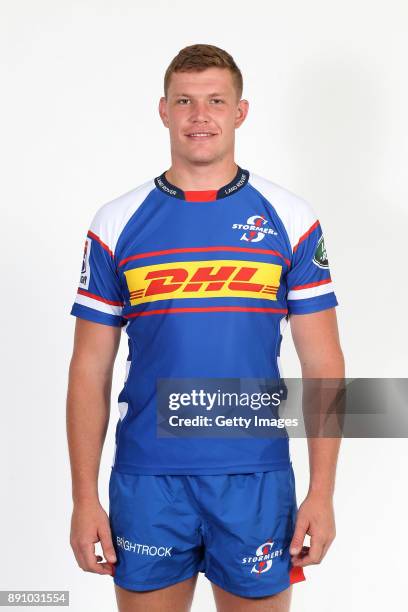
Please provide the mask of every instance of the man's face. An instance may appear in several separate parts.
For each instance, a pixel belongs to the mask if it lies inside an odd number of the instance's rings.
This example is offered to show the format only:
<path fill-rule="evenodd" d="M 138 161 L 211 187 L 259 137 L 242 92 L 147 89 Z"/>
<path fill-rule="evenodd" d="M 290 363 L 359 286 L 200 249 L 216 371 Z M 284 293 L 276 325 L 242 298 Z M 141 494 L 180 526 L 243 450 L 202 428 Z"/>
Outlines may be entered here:
<path fill-rule="evenodd" d="M 235 130 L 244 120 L 248 111 L 248 101 L 238 99 L 231 72 L 224 68 L 211 67 L 200 72 L 185 72 L 173 73 L 170 79 L 167 100 L 163 97 L 160 99 L 159 112 L 165 126 L 169 128 L 172 154 L 173 159 L 183 160 L 189 163 L 209 164 L 229 156 L 233 158 L 234 154 Z"/>

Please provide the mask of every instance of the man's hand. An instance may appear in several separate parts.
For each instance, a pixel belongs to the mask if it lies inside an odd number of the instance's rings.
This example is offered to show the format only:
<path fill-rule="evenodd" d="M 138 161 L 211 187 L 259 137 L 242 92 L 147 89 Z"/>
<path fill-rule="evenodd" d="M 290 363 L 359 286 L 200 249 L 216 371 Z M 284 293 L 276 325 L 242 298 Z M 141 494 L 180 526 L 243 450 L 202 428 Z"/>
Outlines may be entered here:
<path fill-rule="evenodd" d="M 72 514 L 70 542 L 79 566 L 85 571 L 101 574 L 114 575 L 114 565 L 117 559 L 113 545 L 108 515 L 104 510 L 98 501 L 94 502 L 82 502 L 74 505 L 74 509 Z M 95 555 L 95 543 L 100 541 L 106 561 L 102 563 L 103 559 L 100 555 Z"/>
<path fill-rule="evenodd" d="M 295 530 L 290 547 L 292 565 L 302 567 L 314 564 L 319 564 L 322 560 L 335 537 L 335 523 L 332 497 L 324 497 L 316 493 L 309 493 L 301 505 L 298 510 L 296 525 Z M 311 547 L 303 546 L 304 540 L 306 534 L 311 537 Z"/>

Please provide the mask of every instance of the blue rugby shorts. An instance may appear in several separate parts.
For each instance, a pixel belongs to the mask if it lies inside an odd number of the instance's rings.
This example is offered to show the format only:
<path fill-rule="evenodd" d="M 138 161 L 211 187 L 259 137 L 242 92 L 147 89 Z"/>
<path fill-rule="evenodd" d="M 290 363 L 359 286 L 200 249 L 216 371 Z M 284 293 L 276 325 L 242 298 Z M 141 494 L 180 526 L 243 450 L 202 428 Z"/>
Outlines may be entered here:
<path fill-rule="evenodd" d="M 294 583 L 305 580 L 303 568 L 291 566 L 289 547 L 294 532 L 297 508 L 293 468 L 291 464 L 288 469 L 240 474 L 192 475 L 145 475 L 125 474 L 112 470 L 109 485 L 109 516 L 116 556 L 114 583 L 128 590 L 141 591 L 164 588 L 202 572 L 208 579 L 225 590 L 243 597 L 260 597 L 276 594 Z"/>

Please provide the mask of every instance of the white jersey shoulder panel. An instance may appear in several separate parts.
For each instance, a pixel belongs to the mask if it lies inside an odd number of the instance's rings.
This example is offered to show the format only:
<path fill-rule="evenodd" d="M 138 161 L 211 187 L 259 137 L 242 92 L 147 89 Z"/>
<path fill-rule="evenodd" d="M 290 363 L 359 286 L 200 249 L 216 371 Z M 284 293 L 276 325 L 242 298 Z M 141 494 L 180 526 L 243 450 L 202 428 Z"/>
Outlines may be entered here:
<path fill-rule="evenodd" d="M 100 240 L 108 246 L 110 250 L 114 253 L 119 238 L 125 226 L 135 212 L 155 187 L 154 180 L 149 180 L 141 185 L 104 204 L 97 210 L 91 223 L 89 229 L 98 236 Z"/>
<path fill-rule="evenodd" d="M 252 186 L 264 196 L 275 209 L 277 213 L 284 225 L 288 235 L 292 249 L 298 242 L 300 238 L 317 220 L 317 216 L 309 202 L 285 188 L 267 179 L 255 174 L 250 173 L 249 182 Z"/>

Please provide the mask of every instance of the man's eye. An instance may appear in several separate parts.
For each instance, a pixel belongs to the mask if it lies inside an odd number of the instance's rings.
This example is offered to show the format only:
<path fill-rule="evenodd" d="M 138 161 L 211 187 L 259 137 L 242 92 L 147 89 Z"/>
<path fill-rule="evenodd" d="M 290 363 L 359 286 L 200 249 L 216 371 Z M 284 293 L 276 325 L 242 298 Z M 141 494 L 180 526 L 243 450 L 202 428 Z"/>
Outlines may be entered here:
<path fill-rule="evenodd" d="M 179 105 L 180 103 L 183 104 L 187 103 L 190 101 L 186 98 L 181 98 L 183 99 L 179 99 L 178 101 Z"/>
<path fill-rule="evenodd" d="M 223 100 L 221 99 L 212 99 L 212 102 L 219 103 L 223 103 Z"/>

